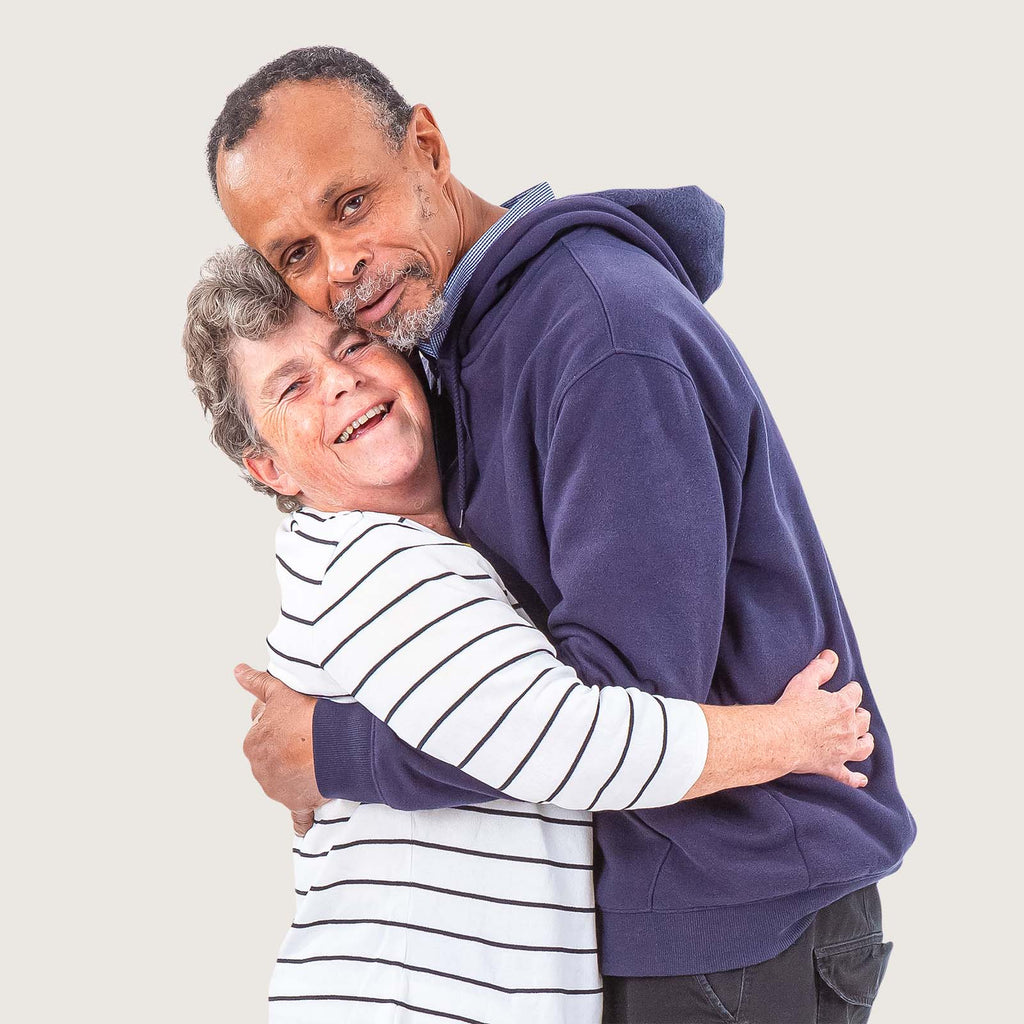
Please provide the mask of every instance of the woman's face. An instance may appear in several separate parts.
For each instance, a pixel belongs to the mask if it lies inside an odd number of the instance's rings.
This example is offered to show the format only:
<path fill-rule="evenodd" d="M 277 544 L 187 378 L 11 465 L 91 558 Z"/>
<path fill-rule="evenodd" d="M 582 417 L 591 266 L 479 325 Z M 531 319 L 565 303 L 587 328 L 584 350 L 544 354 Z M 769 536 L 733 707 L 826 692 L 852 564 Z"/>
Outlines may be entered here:
<path fill-rule="evenodd" d="M 440 484 L 435 459 L 429 409 L 421 384 L 405 358 L 383 344 L 359 334 L 342 332 L 334 321 L 298 305 L 290 324 L 263 341 L 236 340 L 232 354 L 241 391 L 258 431 L 272 453 L 245 460 L 251 474 L 280 493 L 298 496 L 306 505 L 325 511 L 362 510 L 407 514 L 421 512 L 440 504 Z"/>

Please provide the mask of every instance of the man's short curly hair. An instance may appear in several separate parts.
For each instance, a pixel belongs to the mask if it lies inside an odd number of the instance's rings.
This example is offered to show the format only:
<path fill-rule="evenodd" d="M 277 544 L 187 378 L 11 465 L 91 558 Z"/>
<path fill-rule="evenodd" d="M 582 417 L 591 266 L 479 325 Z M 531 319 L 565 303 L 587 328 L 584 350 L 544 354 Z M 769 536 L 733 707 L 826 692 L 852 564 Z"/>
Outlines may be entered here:
<path fill-rule="evenodd" d="M 189 293 L 183 339 L 187 369 L 202 407 L 212 420 L 211 440 L 244 472 L 244 478 L 258 491 L 275 497 L 279 509 L 287 513 L 301 507 L 303 501 L 293 496 L 281 495 L 249 476 L 243 458 L 273 453 L 259 434 L 240 389 L 232 352 L 236 339 L 260 341 L 285 327 L 291 319 L 293 296 L 261 254 L 242 244 L 214 254 L 203 266 L 200 279 Z"/>
<path fill-rule="evenodd" d="M 262 67 L 229 95 L 210 132 L 206 151 L 208 174 L 217 195 L 216 164 L 221 145 L 228 151 L 238 145 L 262 117 L 262 98 L 277 85 L 293 81 L 329 80 L 342 82 L 357 90 L 375 111 L 380 130 L 396 149 L 402 145 L 413 110 L 378 69 L 364 58 L 338 47 L 317 46 L 293 50 Z"/>

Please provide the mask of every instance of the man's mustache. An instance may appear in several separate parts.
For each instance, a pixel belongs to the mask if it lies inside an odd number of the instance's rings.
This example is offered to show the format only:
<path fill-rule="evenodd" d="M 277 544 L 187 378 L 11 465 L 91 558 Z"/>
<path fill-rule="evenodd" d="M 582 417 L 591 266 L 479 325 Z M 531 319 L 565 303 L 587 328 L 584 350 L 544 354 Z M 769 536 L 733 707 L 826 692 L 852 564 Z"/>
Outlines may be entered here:
<path fill-rule="evenodd" d="M 351 330 L 355 328 L 355 315 L 359 306 L 375 296 L 382 294 L 402 279 L 417 280 L 428 280 L 432 277 L 429 265 L 423 259 L 415 259 L 400 267 L 390 267 L 386 264 L 375 274 L 362 279 L 333 304 L 332 311 L 342 329 Z"/>

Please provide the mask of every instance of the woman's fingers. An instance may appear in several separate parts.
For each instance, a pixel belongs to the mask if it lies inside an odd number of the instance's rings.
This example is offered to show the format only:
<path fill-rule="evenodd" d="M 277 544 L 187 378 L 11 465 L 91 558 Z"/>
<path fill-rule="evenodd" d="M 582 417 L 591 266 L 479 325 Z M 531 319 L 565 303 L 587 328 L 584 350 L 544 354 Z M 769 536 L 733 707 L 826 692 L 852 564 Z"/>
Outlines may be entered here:
<path fill-rule="evenodd" d="M 863 736 L 869 732 L 871 717 L 870 712 L 860 706 L 856 709 L 855 716 L 857 727 L 857 733 L 858 737 Z"/>

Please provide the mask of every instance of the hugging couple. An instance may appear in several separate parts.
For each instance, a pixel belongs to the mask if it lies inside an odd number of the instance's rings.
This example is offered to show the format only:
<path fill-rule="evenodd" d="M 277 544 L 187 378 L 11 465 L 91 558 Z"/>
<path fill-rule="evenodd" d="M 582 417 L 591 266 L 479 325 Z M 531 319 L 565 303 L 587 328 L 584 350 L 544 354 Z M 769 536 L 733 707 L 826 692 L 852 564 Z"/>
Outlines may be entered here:
<path fill-rule="evenodd" d="M 544 1024 L 866 1021 L 887 962 L 876 882 L 898 868 L 915 830 L 895 784 L 891 751 L 830 566 L 778 428 L 741 356 L 702 304 L 721 279 L 723 210 L 697 188 L 616 191 L 556 198 L 545 183 L 495 206 L 454 178 L 445 141 L 428 107 L 407 104 L 375 66 L 338 47 L 293 50 L 262 68 L 230 95 L 209 136 L 208 169 L 220 205 L 245 244 L 210 258 L 189 298 L 184 340 L 188 369 L 219 446 L 286 515 L 275 538 L 281 613 L 268 639 L 269 675 L 240 665 L 237 679 L 257 698 L 244 748 L 263 790 L 293 811 L 297 908 L 271 979 L 271 1021 Z"/>

